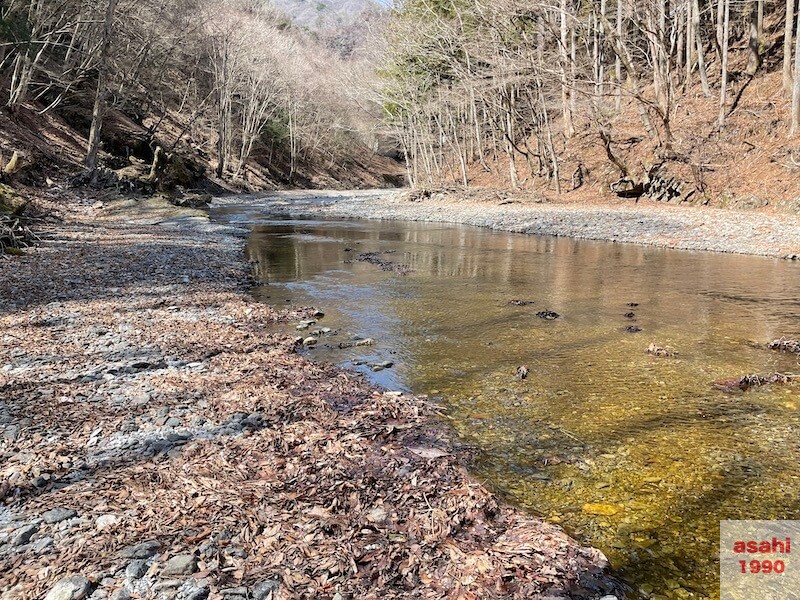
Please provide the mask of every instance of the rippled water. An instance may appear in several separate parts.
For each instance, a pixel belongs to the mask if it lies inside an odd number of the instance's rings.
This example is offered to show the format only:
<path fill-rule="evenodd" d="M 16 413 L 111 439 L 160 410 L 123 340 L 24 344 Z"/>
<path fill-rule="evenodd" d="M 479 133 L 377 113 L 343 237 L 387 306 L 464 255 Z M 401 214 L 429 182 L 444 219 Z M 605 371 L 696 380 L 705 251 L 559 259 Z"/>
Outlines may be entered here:
<path fill-rule="evenodd" d="M 408 223 L 273 219 L 252 208 L 232 207 L 217 211 L 217 218 L 253 224 L 246 249 L 261 282 L 254 296 L 271 304 L 315 305 L 327 316 L 309 329 L 332 328 L 310 355 L 357 368 L 379 383 L 437 397 L 460 438 L 478 448 L 475 475 L 513 502 L 558 523 L 584 541 L 603 549 L 622 578 L 652 597 L 685 598 L 718 597 L 717 552 L 720 519 L 800 519 L 800 437 L 800 384 L 725 393 L 712 382 L 756 372 L 800 372 L 797 357 L 766 350 L 765 343 L 782 336 L 800 337 L 800 266 L 781 260 L 688 252 L 502 233 L 457 226 Z M 381 259 L 413 269 L 405 277 L 353 259 L 363 252 L 381 252 Z M 645 352 L 651 343 L 673 349 L 677 355 L 660 359 Z M 338 349 L 338 343 L 374 337 L 375 346 Z M 366 363 L 393 362 L 394 367 L 374 373 Z M 548 322 L 535 314 L 546 309 L 562 315 Z M 525 381 L 514 376 L 520 365 L 530 370 Z M 511 306 L 511 300 L 533 301 L 531 306 Z M 625 330 L 632 324 L 642 329 L 635 334 Z"/>

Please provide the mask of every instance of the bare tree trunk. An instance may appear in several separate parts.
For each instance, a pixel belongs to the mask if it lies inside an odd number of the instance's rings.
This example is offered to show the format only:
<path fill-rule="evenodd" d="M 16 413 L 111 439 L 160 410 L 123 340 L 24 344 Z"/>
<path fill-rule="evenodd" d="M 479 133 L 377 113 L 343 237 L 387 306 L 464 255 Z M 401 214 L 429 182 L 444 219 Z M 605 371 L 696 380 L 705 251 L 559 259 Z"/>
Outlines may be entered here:
<path fill-rule="evenodd" d="M 788 92 L 792 89 L 793 80 L 792 71 L 792 44 L 794 25 L 794 17 L 796 0 L 786 0 L 786 13 L 784 33 L 783 62 L 783 82 L 784 90 Z"/>
<path fill-rule="evenodd" d="M 113 31 L 113 23 L 117 0 L 107 0 L 103 32 L 103 36 L 98 69 L 98 78 L 88 143 L 88 149 L 85 163 L 93 181 L 96 179 L 97 163 L 102 126 L 106 108 L 107 82 L 109 55 Z"/>
<path fill-rule="evenodd" d="M 718 128 L 722 130 L 725 124 L 726 108 L 728 73 L 728 52 L 730 19 L 730 0 L 719 0 L 724 4 L 723 21 L 722 23 L 723 29 L 721 49 L 722 56 L 721 67 L 721 83 L 720 92 Z"/>
<path fill-rule="evenodd" d="M 623 82 L 622 79 L 622 65 L 620 56 L 616 53 L 615 62 L 615 68 L 617 84 L 616 105 L 617 112 L 619 112 L 621 108 L 621 99 Z M 624 43 L 623 38 L 623 0 L 617 0 L 616 23 L 616 35 L 620 43 Z M 605 17 L 601 17 L 603 21 L 605 21 Z"/>
<path fill-rule="evenodd" d="M 789 136 L 792 137 L 797 133 L 798 128 L 800 128 L 800 13 L 798 13 L 797 20 L 797 28 L 795 34 L 794 76 L 792 91 L 792 115 L 791 126 Z"/>
<path fill-rule="evenodd" d="M 693 6 L 693 16 L 696 41 L 696 45 L 698 69 L 701 81 L 702 89 L 705 96 L 710 96 L 711 94 L 707 73 L 702 36 L 702 33 L 700 17 L 699 0 L 692 0 Z"/>
<path fill-rule="evenodd" d="M 561 84 L 562 98 L 562 106 L 565 136 L 569 138 L 574 135 L 574 131 L 573 116 L 571 110 L 572 103 L 570 86 L 567 76 L 567 70 L 569 61 L 568 50 L 568 44 L 571 38 L 568 35 L 568 27 L 567 0 L 561 0 L 560 7 L 560 43 L 559 47 L 560 53 Z"/>
<path fill-rule="evenodd" d="M 760 25 L 763 18 L 763 0 L 752 0 L 749 13 L 749 40 L 748 44 L 749 54 L 747 73 L 753 75 L 757 72 L 762 63 L 761 51 L 760 46 L 761 42 L 760 35 Z"/>

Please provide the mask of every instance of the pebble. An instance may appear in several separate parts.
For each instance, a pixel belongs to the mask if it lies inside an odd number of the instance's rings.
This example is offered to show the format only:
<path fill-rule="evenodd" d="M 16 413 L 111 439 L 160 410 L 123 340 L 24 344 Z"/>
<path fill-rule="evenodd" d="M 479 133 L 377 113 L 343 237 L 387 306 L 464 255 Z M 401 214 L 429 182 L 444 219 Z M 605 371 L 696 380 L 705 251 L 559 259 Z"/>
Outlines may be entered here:
<path fill-rule="evenodd" d="M 197 571 L 197 559 L 194 555 L 188 554 L 180 554 L 169 559 L 164 566 L 161 572 L 161 577 L 189 576 Z"/>
<path fill-rule="evenodd" d="M 210 589 L 207 587 L 199 587 L 186 592 L 181 596 L 185 600 L 206 600 L 210 595 Z"/>
<path fill-rule="evenodd" d="M 89 580 L 81 575 L 73 575 L 64 578 L 57 582 L 45 597 L 45 600 L 81 600 L 88 597 L 91 587 Z"/>
<path fill-rule="evenodd" d="M 126 566 L 125 573 L 126 577 L 133 579 L 139 579 L 143 577 L 146 573 L 148 569 L 147 562 L 143 559 L 134 559 Z"/>
<path fill-rule="evenodd" d="M 17 530 L 11 544 L 13 546 L 21 546 L 27 544 L 35 533 L 38 532 L 38 525 L 30 524 L 22 527 Z"/>
<path fill-rule="evenodd" d="M 51 537 L 43 537 L 32 544 L 31 549 L 34 553 L 42 554 L 48 552 L 54 545 L 54 539 Z"/>
<path fill-rule="evenodd" d="M 253 600 L 267 600 L 271 594 L 274 594 L 279 588 L 278 582 L 274 580 L 266 580 L 257 584 L 253 587 L 252 594 Z"/>
<path fill-rule="evenodd" d="M 303 345 L 308 347 L 316 345 L 318 342 L 317 338 L 313 337 L 308 337 L 303 340 Z"/>
<path fill-rule="evenodd" d="M 45 523 L 54 524 L 77 516 L 77 512 L 75 510 L 58 507 L 42 513 L 42 517 Z"/>
<path fill-rule="evenodd" d="M 98 529 L 102 530 L 106 529 L 110 529 L 116 526 L 120 522 L 120 518 L 116 515 L 110 514 L 105 514 L 107 515 L 102 515 L 96 519 L 95 524 Z"/>
<path fill-rule="evenodd" d="M 120 552 L 120 557 L 128 559 L 145 559 L 154 556 L 158 551 L 160 547 L 160 543 L 156 541 L 147 541 L 139 544 L 125 547 Z"/>

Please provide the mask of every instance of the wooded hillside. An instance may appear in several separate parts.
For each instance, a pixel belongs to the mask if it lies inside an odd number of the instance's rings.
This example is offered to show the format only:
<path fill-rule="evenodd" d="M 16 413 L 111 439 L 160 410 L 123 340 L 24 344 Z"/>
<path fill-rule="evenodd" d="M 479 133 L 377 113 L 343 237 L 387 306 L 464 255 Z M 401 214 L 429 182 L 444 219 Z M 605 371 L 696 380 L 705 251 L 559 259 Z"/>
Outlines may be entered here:
<path fill-rule="evenodd" d="M 783 208 L 797 209 L 800 109 L 800 56 L 800 21 L 795 0 L 733 2 L 726 0 L 560 0 L 557 4 L 510 0 L 406 0 L 393 16 L 384 75 L 385 109 L 403 139 L 410 176 L 418 187 L 441 183 L 522 187 L 561 193 L 581 188 L 634 197 L 646 194 L 661 200 L 752 206 L 784 204 Z"/>
<path fill-rule="evenodd" d="M 302 28 L 269 3 L 258 0 L 216 2 L 209 0 L 59 0 L 10 0 L 0 4 L 0 90 L 2 96 L 2 166 L 6 166 L 15 150 L 22 159 L 12 170 L 38 165 L 28 177 L 60 168 L 72 173 L 85 167 L 89 179 L 115 179 L 135 185 L 153 183 L 190 185 L 203 172 L 214 172 L 219 180 L 252 189 L 278 185 L 317 186 L 386 185 L 398 171 L 391 162 L 374 154 L 377 110 L 361 104 L 359 91 L 369 84 L 370 70 L 365 68 L 367 35 L 331 25 L 323 32 Z"/>

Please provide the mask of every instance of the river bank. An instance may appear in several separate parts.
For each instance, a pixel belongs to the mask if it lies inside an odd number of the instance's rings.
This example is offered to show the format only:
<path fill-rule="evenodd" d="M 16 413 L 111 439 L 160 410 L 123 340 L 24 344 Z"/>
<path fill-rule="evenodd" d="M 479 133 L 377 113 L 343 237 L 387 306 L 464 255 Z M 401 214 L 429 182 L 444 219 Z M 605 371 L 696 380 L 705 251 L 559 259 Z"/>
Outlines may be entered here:
<path fill-rule="evenodd" d="M 157 207 L 74 198 L 63 208 L 64 222 L 39 227 L 45 242 L 21 257 L 0 260 L 0 431 L 0 562 L 1 598 L 177 598 L 182 599 L 443 597 L 596 598 L 616 591 L 601 553 L 581 546 L 557 528 L 502 505 L 463 470 L 463 454 L 436 419 L 436 408 L 423 399 L 375 389 L 360 377 L 330 365 L 311 363 L 295 352 L 295 340 L 273 332 L 275 323 L 312 318 L 314 309 L 276 310 L 248 299 L 249 274 L 242 253 L 244 231 L 212 224 L 203 217 Z"/>
<path fill-rule="evenodd" d="M 270 211 L 340 218 L 386 219 L 464 224 L 503 231 L 645 245 L 678 249 L 756 255 L 783 258 L 800 257 L 800 216 L 759 211 L 740 211 L 667 205 L 651 201 L 589 202 L 552 202 L 542 197 L 504 192 L 435 192 L 429 195 L 402 191 L 376 190 L 354 194 L 338 192 L 278 192 L 261 195 L 237 196 L 214 200 L 218 204 L 255 203 L 271 200 Z"/>

